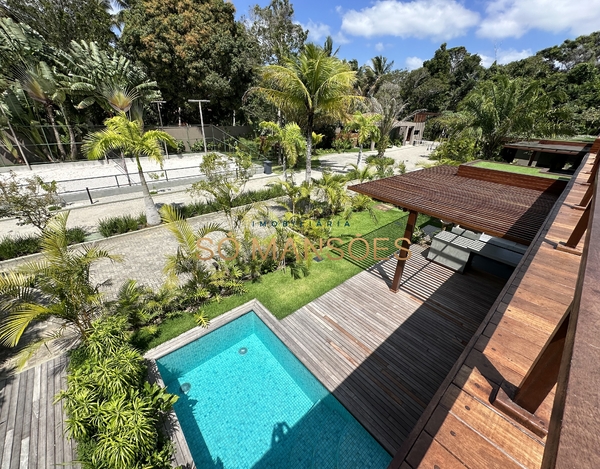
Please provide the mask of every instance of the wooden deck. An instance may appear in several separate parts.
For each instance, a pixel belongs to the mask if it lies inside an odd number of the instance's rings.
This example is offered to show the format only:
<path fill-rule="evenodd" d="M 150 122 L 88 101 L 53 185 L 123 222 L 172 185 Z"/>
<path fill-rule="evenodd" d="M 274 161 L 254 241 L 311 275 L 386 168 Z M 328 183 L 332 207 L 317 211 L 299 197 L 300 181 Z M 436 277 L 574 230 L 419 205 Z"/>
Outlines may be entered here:
<path fill-rule="evenodd" d="M 565 191 L 473 339 L 446 379 L 412 433 L 394 459 L 390 469 L 445 468 L 495 469 L 520 468 L 538 469 L 541 465 L 546 439 L 538 436 L 517 423 L 490 404 L 490 394 L 505 380 L 515 386 L 519 385 L 573 299 L 581 257 L 554 249 L 560 241 L 566 241 L 583 212 L 570 207 L 579 204 L 587 188 L 583 183 L 587 182 L 590 165 L 584 164 Z M 549 422 L 554 396 L 553 390 L 535 414 L 545 422 Z"/>
<path fill-rule="evenodd" d="M 362 272 L 280 321 L 255 300 L 214 319 L 208 329 L 195 328 L 146 353 L 153 379 L 162 382 L 154 361 L 253 309 L 309 369 L 393 456 L 399 449 L 479 325 L 506 281 L 479 273 L 459 274 L 425 260 L 426 253 L 421 247 L 412 246 L 413 255 L 407 264 L 399 293 L 395 294 L 388 291 L 397 261 L 386 261 Z M 172 420 L 168 431 L 175 442 L 177 463 L 194 467 L 190 453 L 178 423 Z"/>
<path fill-rule="evenodd" d="M 424 249 L 413 245 L 413 255 L 407 264 L 399 292 L 395 294 L 388 291 L 397 261 L 387 261 L 357 275 L 281 321 L 285 334 L 284 341 L 303 362 L 392 455 L 396 453 L 485 316 L 505 282 L 494 277 L 476 273 L 458 274 L 426 260 Z"/>
<path fill-rule="evenodd" d="M 53 404 L 55 394 L 66 387 L 66 375 L 67 359 L 64 355 L 60 357 L 4 379 L 0 383 L 0 469 L 54 469 L 58 467 L 79 468 L 78 464 L 71 463 L 75 460 L 75 449 L 71 441 L 64 436 L 64 422 L 65 416 L 61 403 Z"/>

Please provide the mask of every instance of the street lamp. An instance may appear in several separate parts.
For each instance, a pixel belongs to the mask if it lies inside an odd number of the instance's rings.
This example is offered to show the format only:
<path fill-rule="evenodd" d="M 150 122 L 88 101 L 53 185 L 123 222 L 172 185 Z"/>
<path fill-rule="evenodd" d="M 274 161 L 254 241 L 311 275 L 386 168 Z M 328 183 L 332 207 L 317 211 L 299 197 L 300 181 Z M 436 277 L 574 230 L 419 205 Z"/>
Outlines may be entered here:
<path fill-rule="evenodd" d="M 188 102 L 193 102 L 193 103 L 197 102 L 199 106 L 200 118 L 201 118 L 202 134 L 203 138 L 204 152 L 207 153 L 207 148 L 206 143 L 205 132 L 204 127 L 202 110 L 201 103 L 204 102 L 210 102 L 210 100 L 204 100 L 188 99 Z"/>
<path fill-rule="evenodd" d="M 151 101 L 151 103 L 153 103 L 157 104 L 158 113 L 159 117 L 160 129 L 164 131 L 163 127 L 161 111 L 161 105 L 167 102 L 163 100 L 157 100 L 155 101 Z M 168 158 L 169 156 L 167 147 L 166 142 L 163 141 L 164 150 L 167 157 Z"/>

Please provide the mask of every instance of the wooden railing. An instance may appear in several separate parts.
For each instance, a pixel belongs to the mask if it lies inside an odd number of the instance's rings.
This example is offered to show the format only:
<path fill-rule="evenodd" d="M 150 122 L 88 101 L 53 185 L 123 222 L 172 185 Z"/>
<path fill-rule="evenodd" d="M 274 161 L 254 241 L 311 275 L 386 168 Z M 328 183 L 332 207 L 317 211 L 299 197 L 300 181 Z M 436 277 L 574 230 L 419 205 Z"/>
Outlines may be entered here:
<path fill-rule="evenodd" d="M 593 194 L 586 210 L 589 214 L 577 285 L 571 309 L 558 376 L 557 387 L 542 466 L 542 469 L 560 468 L 567 469 L 600 468 L 600 205 L 597 201 L 600 179 L 595 171 L 592 175 Z M 600 154 L 595 160 L 600 162 Z"/>
<path fill-rule="evenodd" d="M 542 465 L 542 469 L 564 468 L 569 469 L 600 468 L 600 203 L 596 202 L 600 191 L 600 154 L 596 154 L 587 182 L 582 184 L 589 186 L 580 203 L 571 207 L 582 210 L 580 218 L 567 241 L 559 243 L 557 249 L 582 256 L 574 297 L 572 301 L 518 388 L 504 381 L 491 398 L 492 404 L 507 415 L 541 437 L 547 437 Z M 536 416 L 536 412 L 556 384 L 556 391 L 550 423 Z M 586 237 L 581 250 L 579 244 L 585 232 Z"/>

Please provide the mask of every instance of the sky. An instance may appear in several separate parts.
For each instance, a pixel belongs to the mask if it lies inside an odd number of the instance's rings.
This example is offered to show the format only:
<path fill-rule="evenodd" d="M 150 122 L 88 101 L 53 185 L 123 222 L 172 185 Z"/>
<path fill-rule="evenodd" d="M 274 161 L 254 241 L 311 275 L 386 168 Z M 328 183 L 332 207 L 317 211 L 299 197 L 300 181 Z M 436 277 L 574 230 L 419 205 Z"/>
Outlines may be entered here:
<path fill-rule="evenodd" d="M 506 63 L 533 55 L 540 50 L 600 29 L 600 0 L 464 0 L 375 0 L 291 0 L 295 13 L 295 20 L 309 31 L 308 41 L 322 44 L 330 34 L 334 41 L 334 48 L 341 47 L 337 57 L 358 60 L 360 65 L 368 63 L 373 56 L 382 55 L 394 61 L 394 68 L 418 69 L 424 60 L 430 59 L 442 43 L 446 42 L 448 47 L 465 46 L 469 52 L 480 54 L 484 66 L 490 66 L 495 59 L 500 63 Z M 242 15 L 247 16 L 251 6 L 258 3 L 262 7 L 269 5 L 270 0 L 230 0 L 236 7 L 238 20 Z"/>

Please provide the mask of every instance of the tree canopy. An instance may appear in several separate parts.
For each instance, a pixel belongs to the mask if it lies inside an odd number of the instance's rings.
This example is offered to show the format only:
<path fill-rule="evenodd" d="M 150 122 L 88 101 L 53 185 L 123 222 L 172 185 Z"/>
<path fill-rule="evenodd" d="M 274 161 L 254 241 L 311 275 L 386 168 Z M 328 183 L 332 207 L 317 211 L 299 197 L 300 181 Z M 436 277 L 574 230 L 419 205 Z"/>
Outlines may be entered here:
<path fill-rule="evenodd" d="M 210 110 L 205 121 L 215 123 L 230 122 L 233 111 L 240 108 L 242 96 L 251 84 L 255 68 L 259 65 L 257 43 L 247 32 L 245 27 L 234 19 L 235 9 L 231 3 L 220 0 L 173 0 L 168 2 L 152 0 L 132 0 L 130 8 L 123 13 L 124 26 L 119 45 L 128 56 L 144 65 L 150 74 L 157 82 L 166 103 L 164 114 L 167 121 L 175 122 L 178 108 L 182 108 L 182 116 L 188 122 L 199 122 L 196 106 L 188 103 L 188 99 L 211 99 Z"/>

